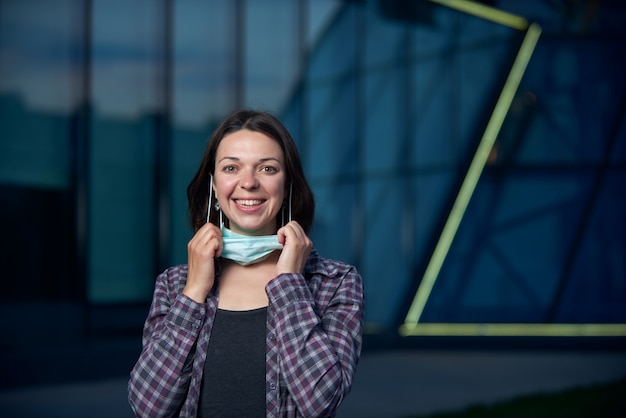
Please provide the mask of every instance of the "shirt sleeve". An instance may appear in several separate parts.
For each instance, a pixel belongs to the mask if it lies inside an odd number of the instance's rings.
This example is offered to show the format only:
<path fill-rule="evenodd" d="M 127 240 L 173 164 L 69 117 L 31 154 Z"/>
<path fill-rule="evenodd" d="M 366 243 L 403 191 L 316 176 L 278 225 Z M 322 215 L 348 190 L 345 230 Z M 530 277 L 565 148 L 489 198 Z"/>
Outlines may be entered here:
<path fill-rule="evenodd" d="M 363 312 L 363 290 L 362 279 L 354 268 L 350 267 L 338 277 L 339 285 L 320 289 L 317 299 L 324 299 L 324 308 L 318 306 L 303 275 L 296 274 L 281 274 L 266 286 L 271 308 L 275 311 L 275 328 L 281 374 L 289 393 L 302 416 L 318 417 L 333 416 L 338 406 L 350 390 L 361 350 L 362 342 Z M 322 283 L 329 278 L 322 277 Z"/>
<path fill-rule="evenodd" d="M 164 417 L 175 416 L 180 410 L 187 396 L 191 374 L 196 343 L 207 309 L 205 304 L 199 304 L 186 296 L 175 292 L 172 274 L 165 272 L 158 277 L 151 307 L 144 326 L 142 352 L 131 372 L 128 388 L 129 403 L 136 417 Z"/>

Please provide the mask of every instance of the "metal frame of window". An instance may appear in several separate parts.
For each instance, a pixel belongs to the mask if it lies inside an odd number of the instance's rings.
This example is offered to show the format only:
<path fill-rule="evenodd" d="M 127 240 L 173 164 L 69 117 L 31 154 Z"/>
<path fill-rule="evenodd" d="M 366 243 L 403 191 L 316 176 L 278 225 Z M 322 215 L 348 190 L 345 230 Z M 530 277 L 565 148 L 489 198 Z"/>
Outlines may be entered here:
<path fill-rule="evenodd" d="M 524 32 L 524 38 L 472 159 L 438 239 L 404 320 L 399 329 L 399 334 L 404 337 L 415 336 L 531 336 L 554 337 L 626 337 L 626 324 L 569 324 L 547 323 L 421 323 L 420 319 L 466 210 L 521 80 L 541 34 L 541 27 L 536 23 L 529 23 L 524 18 L 475 2 L 464 0 L 429 0 L 432 2 L 448 7 Z M 554 317 L 573 262 L 576 249 L 581 243 L 579 233 L 570 251 L 566 268 L 561 277 L 556 294 L 546 320 L 551 321 Z M 610 157 L 610 151 L 617 137 L 617 132 L 609 142 L 604 157 L 606 161 Z M 596 177 L 594 190 L 596 194 L 606 170 L 602 170 Z M 589 198 L 583 222 L 588 221 L 593 198 Z M 623 113 L 626 106 L 622 106 Z"/>

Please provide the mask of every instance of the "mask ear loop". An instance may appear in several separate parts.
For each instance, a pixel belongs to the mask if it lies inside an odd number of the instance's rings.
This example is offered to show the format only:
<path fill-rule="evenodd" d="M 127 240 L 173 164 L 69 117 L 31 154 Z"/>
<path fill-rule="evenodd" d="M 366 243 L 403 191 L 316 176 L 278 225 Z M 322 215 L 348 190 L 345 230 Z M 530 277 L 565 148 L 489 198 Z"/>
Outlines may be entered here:
<path fill-rule="evenodd" d="M 212 183 L 213 185 L 213 179 L 212 175 L 210 176 L 209 189 L 208 205 L 207 216 L 207 223 L 210 222 L 211 205 L 213 193 Z M 223 227 L 223 221 L 222 212 L 219 208 L 219 225 L 222 230 Z"/>
<path fill-rule="evenodd" d="M 212 188 L 213 179 L 211 174 L 210 178 L 209 187 L 208 201 L 207 206 L 207 221 L 205 222 L 209 223 L 210 222 L 211 204 L 213 191 Z"/>
<path fill-rule="evenodd" d="M 289 217 L 289 222 L 291 222 L 292 218 L 292 194 L 293 184 L 291 181 L 290 186 L 289 205 L 289 213 L 288 211 Z"/>

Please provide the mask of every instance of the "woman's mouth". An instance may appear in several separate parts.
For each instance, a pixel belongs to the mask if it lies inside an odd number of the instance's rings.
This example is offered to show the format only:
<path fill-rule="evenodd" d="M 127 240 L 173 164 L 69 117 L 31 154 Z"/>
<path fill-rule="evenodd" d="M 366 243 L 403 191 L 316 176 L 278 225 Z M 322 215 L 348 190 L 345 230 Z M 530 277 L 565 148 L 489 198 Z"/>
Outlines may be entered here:
<path fill-rule="evenodd" d="M 249 199 L 235 199 L 235 203 L 239 206 L 246 208 L 252 208 L 261 205 L 263 202 L 263 200 Z"/>

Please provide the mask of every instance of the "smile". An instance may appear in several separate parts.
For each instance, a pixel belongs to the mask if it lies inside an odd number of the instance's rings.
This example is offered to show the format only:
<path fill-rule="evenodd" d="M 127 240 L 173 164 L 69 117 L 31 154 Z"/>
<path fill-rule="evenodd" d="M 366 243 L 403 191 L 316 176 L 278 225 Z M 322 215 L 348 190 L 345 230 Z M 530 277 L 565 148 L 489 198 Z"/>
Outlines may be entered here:
<path fill-rule="evenodd" d="M 242 206 L 251 207 L 260 205 L 264 202 L 261 200 L 249 200 L 251 199 L 245 200 L 237 200 L 236 198 L 235 202 L 239 205 Z"/>

